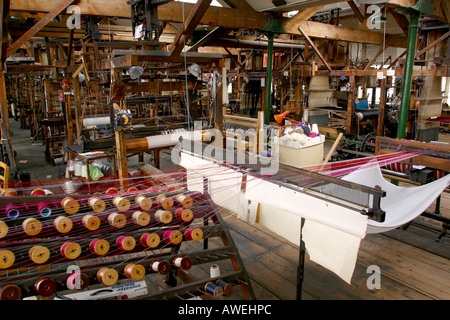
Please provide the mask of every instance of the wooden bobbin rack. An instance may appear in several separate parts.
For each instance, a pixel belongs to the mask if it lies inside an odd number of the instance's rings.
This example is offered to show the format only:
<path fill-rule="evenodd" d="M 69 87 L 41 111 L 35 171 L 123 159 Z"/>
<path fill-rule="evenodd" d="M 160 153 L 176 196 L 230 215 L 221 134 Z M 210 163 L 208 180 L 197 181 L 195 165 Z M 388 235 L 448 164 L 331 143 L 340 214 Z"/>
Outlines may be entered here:
<path fill-rule="evenodd" d="M 2 225 L 0 236 L 0 300 L 39 299 L 60 299 L 75 300 L 94 299 L 186 299 L 198 296 L 204 299 L 215 299 L 219 296 L 234 299 L 255 299 L 243 262 L 217 207 L 206 194 L 185 191 L 159 192 L 137 189 L 132 192 L 120 192 L 112 194 L 82 195 L 70 196 L 56 195 L 0 197 L 0 210 Z M 35 209 L 38 202 L 45 202 L 52 210 L 52 215 L 41 217 Z M 27 232 L 22 225 L 24 220 L 32 217 L 40 223 L 39 227 Z M 209 269 L 212 264 L 219 264 L 225 272 L 219 276 L 211 276 Z M 167 211 L 171 219 L 161 220 L 155 219 L 155 213 L 162 210 Z M 147 207 L 142 208 L 142 196 L 152 200 L 152 207 Z M 8 218 L 7 210 L 16 210 L 13 219 Z M 95 207 L 93 199 L 102 199 L 102 205 Z M 173 200 L 173 205 L 168 208 L 167 203 L 164 198 Z M 122 211 L 124 201 L 130 207 Z M 180 210 L 190 210 L 183 215 Z"/>

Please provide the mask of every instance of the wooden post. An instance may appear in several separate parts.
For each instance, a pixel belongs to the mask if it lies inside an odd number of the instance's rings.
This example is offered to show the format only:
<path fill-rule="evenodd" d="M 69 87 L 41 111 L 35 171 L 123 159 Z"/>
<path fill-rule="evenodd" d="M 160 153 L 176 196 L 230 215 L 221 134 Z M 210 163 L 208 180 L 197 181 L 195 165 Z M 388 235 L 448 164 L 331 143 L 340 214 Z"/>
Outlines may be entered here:
<path fill-rule="evenodd" d="M 346 126 L 346 130 L 347 132 L 351 132 L 352 128 L 353 107 L 354 97 L 354 87 L 351 92 L 350 90 L 348 93 L 348 102 L 347 111 Z M 349 82 L 355 84 L 355 77 L 352 72 L 349 78 Z"/>
<path fill-rule="evenodd" d="M 386 102 L 387 94 L 386 90 L 387 78 L 381 79 L 380 97 L 379 113 L 378 117 L 377 134 L 379 136 L 383 136 L 384 130 L 384 114 Z"/>

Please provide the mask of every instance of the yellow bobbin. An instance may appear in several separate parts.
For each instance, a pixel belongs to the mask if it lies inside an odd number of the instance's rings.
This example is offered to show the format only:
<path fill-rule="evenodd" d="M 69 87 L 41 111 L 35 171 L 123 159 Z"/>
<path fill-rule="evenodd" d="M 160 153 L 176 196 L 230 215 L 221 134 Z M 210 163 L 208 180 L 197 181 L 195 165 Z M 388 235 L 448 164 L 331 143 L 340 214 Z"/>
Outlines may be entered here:
<path fill-rule="evenodd" d="M 82 221 L 83 226 L 87 229 L 91 231 L 97 230 L 100 227 L 101 223 L 100 219 L 96 216 L 90 215 L 92 214 L 86 214 L 88 215 L 83 216 Z"/>
<path fill-rule="evenodd" d="M 79 257 L 82 251 L 81 247 L 78 243 L 72 242 L 64 242 L 60 248 L 60 250 L 61 254 L 66 258 L 71 260 L 75 259 Z"/>
<path fill-rule="evenodd" d="M 30 260 L 37 264 L 41 264 L 46 263 L 50 256 L 50 252 L 48 248 L 43 246 L 37 245 L 35 245 L 30 249 L 28 253 Z"/>
<path fill-rule="evenodd" d="M 150 198 L 146 197 L 143 195 L 139 195 L 135 197 L 135 201 L 139 206 L 142 210 L 147 211 L 151 209 L 153 204 L 153 202 Z"/>
<path fill-rule="evenodd" d="M 8 233 L 8 225 L 4 222 L 0 220 L 0 239 L 5 237 Z"/>
<path fill-rule="evenodd" d="M 123 212 L 127 211 L 130 207 L 131 205 L 129 200 L 125 198 L 118 196 L 113 198 L 113 203 L 119 211 Z"/>
<path fill-rule="evenodd" d="M 14 253 L 8 250 L 3 249 L 1 250 L 0 251 L 0 269 L 6 269 L 10 267 L 14 264 L 15 260 L 15 256 Z"/>
<path fill-rule="evenodd" d="M 150 216 L 147 212 L 143 211 L 135 211 L 134 213 L 133 211 L 132 218 L 133 220 L 137 225 L 144 226 L 148 225 L 150 222 Z"/>
<path fill-rule="evenodd" d="M 121 228 L 125 226 L 126 224 L 126 218 L 123 214 L 119 213 L 112 213 L 108 215 L 108 223 L 112 226 L 116 228 Z"/>
<path fill-rule="evenodd" d="M 77 213 L 80 207 L 79 203 L 71 197 L 66 197 L 62 199 L 61 204 L 61 205 L 67 214 L 71 215 Z"/>
<path fill-rule="evenodd" d="M 53 223 L 57 231 L 61 233 L 67 233 L 72 229 L 73 225 L 73 223 L 71 219 L 67 217 L 62 216 L 58 216 L 58 217 L 54 219 Z"/>
<path fill-rule="evenodd" d="M 154 248 L 158 247 L 160 243 L 160 237 L 158 234 L 152 233 L 144 233 L 140 238 L 140 240 L 141 244 L 145 247 Z"/>
<path fill-rule="evenodd" d="M 107 254 L 110 248 L 109 242 L 103 239 L 95 239 L 90 242 L 89 247 L 92 253 L 96 254 L 101 256 Z"/>
<path fill-rule="evenodd" d="M 119 276 L 118 272 L 114 269 L 108 268 L 101 268 L 97 273 L 97 280 L 101 283 L 105 285 L 110 286 L 114 285 L 118 280 Z"/>
<path fill-rule="evenodd" d="M 42 229 L 42 225 L 40 221 L 34 218 L 27 218 L 22 222 L 22 226 L 25 233 L 30 236 L 34 236 L 40 233 Z"/>
<path fill-rule="evenodd" d="M 145 274 L 145 269 L 142 265 L 138 264 L 127 264 L 124 269 L 124 274 L 125 272 L 126 277 L 130 278 L 136 281 L 142 280 L 144 278 Z"/>

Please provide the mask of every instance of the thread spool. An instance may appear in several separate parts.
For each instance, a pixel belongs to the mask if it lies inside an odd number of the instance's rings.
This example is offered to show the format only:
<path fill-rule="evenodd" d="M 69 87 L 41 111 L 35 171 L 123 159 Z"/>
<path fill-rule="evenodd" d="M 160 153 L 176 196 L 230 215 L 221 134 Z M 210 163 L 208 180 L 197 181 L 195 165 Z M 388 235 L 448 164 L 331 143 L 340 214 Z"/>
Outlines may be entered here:
<path fill-rule="evenodd" d="M 97 197 L 91 197 L 88 201 L 89 206 L 91 207 L 94 212 L 99 213 L 103 212 L 106 208 L 106 204 L 105 201 Z"/>
<path fill-rule="evenodd" d="M 110 247 L 109 242 L 103 239 L 93 239 L 89 244 L 89 248 L 91 252 L 95 254 L 100 256 L 104 255 L 109 252 Z"/>
<path fill-rule="evenodd" d="M 183 208 L 187 209 L 191 208 L 193 204 L 193 200 L 191 197 L 183 195 L 184 194 L 179 194 L 175 196 L 175 198 L 178 204 L 180 204 L 184 207 Z"/>
<path fill-rule="evenodd" d="M 6 214 L 9 219 L 13 220 L 17 219 L 20 215 L 19 207 L 16 205 L 12 203 L 8 203 L 5 208 L 5 210 Z"/>
<path fill-rule="evenodd" d="M 0 289 L 0 300 L 19 300 L 21 296 L 21 291 L 19 287 L 15 285 L 11 284 L 4 284 Z"/>
<path fill-rule="evenodd" d="M 119 250 L 127 251 L 130 251 L 134 249 L 136 245 L 136 241 L 133 237 L 129 236 L 122 236 L 116 239 L 116 245 Z"/>
<path fill-rule="evenodd" d="M 123 214 L 119 213 L 113 213 L 109 214 L 107 219 L 109 224 L 114 227 L 117 228 L 121 228 L 125 226 L 126 224 L 126 218 Z"/>
<path fill-rule="evenodd" d="M 129 192 L 137 192 L 138 190 L 138 188 L 136 187 L 129 187 L 126 192 L 128 193 Z"/>
<path fill-rule="evenodd" d="M 1 249 L 3 250 L 0 250 L 0 269 L 6 269 L 10 267 L 14 264 L 15 260 L 15 256 L 13 252 L 5 249 Z"/>
<path fill-rule="evenodd" d="M 1 194 L 0 195 L 3 197 L 10 197 L 17 196 L 18 194 L 16 190 L 11 188 L 9 188 L 1 190 Z"/>
<path fill-rule="evenodd" d="M 212 264 L 210 267 L 210 277 L 213 278 L 220 277 L 220 269 L 218 265 L 216 264 Z"/>
<path fill-rule="evenodd" d="M 214 297 L 218 297 L 223 294 L 223 288 L 214 284 L 213 282 L 209 282 L 207 283 L 206 283 L 204 288 L 206 292 L 214 296 Z"/>
<path fill-rule="evenodd" d="M 75 163 L 74 170 L 74 175 L 78 177 L 81 176 L 83 163 L 78 161 Z"/>
<path fill-rule="evenodd" d="M 151 219 L 149 214 L 147 212 L 143 211 L 134 211 L 132 215 L 133 222 L 140 226 L 145 226 L 149 224 Z"/>
<path fill-rule="evenodd" d="M 37 264 L 42 264 L 46 262 L 50 257 L 50 252 L 48 248 L 40 245 L 36 245 L 31 248 L 30 249 L 28 253 L 30 260 Z"/>
<path fill-rule="evenodd" d="M 162 210 L 157 210 L 154 215 L 155 219 L 156 220 L 164 224 L 167 224 L 171 222 L 173 217 L 172 218 L 172 214 L 170 211 Z"/>
<path fill-rule="evenodd" d="M 1 220 L 0 221 L 0 239 L 4 238 L 8 233 L 8 225 L 4 222 Z"/>
<path fill-rule="evenodd" d="M 192 267 L 193 263 L 192 259 L 190 257 L 186 257 L 176 256 L 173 260 L 173 264 L 175 267 L 180 268 L 185 271 L 190 269 Z"/>
<path fill-rule="evenodd" d="M 119 211 L 123 212 L 127 211 L 130 207 L 130 205 L 131 205 L 129 200 L 120 196 L 118 196 L 113 198 L 113 203 Z"/>
<path fill-rule="evenodd" d="M 111 187 L 107 189 L 105 193 L 105 194 L 110 195 L 117 194 L 118 192 L 118 190 L 116 188 L 112 187 Z"/>
<path fill-rule="evenodd" d="M 33 287 L 36 293 L 40 296 L 45 297 L 49 297 L 53 295 L 56 291 L 57 287 L 55 281 L 47 278 L 39 278 L 35 283 Z"/>
<path fill-rule="evenodd" d="M 30 194 L 32 196 L 41 196 L 45 195 L 45 193 L 44 189 L 40 188 L 35 188 L 37 189 L 32 190 Z"/>
<path fill-rule="evenodd" d="M 193 212 L 189 209 L 188 209 L 179 208 L 175 210 L 175 215 L 178 220 L 183 220 L 181 221 L 187 222 L 191 221 L 193 218 Z"/>
<path fill-rule="evenodd" d="M 166 260 L 158 261 L 160 260 L 156 260 L 151 262 L 150 267 L 151 270 L 158 273 L 162 275 L 168 274 L 170 270 L 170 266 L 169 262 L 165 261 Z"/>
<path fill-rule="evenodd" d="M 140 243 L 145 247 L 151 248 L 155 248 L 159 246 L 160 242 L 160 238 L 158 234 L 152 233 L 144 233 L 140 238 Z"/>
<path fill-rule="evenodd" d="M 164 194 L 161 194 L 156 197 L 156 202 L 165 210 L 167 210 L 173 207 L 173 200 L 170 198 L 165 196 Z"/>
<path fill-rule="evenodd" d="M 67 278 L 66 283 L 67 288 L 71 290 L 81 290 L 86 288 L 89 284 L 89 277 L 85 274 L 80 272 L 77 272 L 73 273 Z"/>
<path fill-rule="evenodd" d="M 114 269 L 110 268 L 106 268 L 104 267 L 99 270 L 96 275 L 98 281 L 103 284 L 107 286 L 111 286 L 115 284 L 118 280 L 119 276 L 118 272 Z"/>
<path fill-rule="evenodd" d="M 151 209 L 153 204 L 153 201 L 149 198 L 143 195 L 139 195 L 135 197 L 135 201 L 139 206 L 142 210 L 147 211 Z"/>
<path fill-rule="evenodd" d="M 62 256 L 68 259 L 73 260 L 79 257 L 82 251 L 81 247 L 78 243 L 69 241 L 64 243 L 63 243 L 60 248 L 60 253 L 61 251 Z"/>
<path fill-rule="evenodd" d="M 89 214 L 87 214 L 83 216 L 82 221 L 82 225 L 87 229 L 91 231 L 97 230 L 100 227 L 101 223 L 100 219 L 96 216 Z"/>
<path fill-rule="evenodd" d="M 62 208 L 64 209 L 67 214 L 71 215 L 77 213 L 80 207 L 79 203 L 71 197 L 66 197 L 62 199 L 61 204 Z"/>
<path fill-rule="evenodd" d="M 53 224 L 57 231 L 64 234 L 70 232 L 73 226 L 73 223 L 71 219 L 67 217 L 63 216 L 58 216 L 58 217 L 54 219 Z"/>
<path fill-rule="evenodd" d="M 42 225 L 40 221 L 34 218 L 27 218 L 22 222 L 22 226 L 25 233 L 30 236 L 35 236 L 40 233 L 42 229 Z"/>
<path fill-rule="evenodd" d="M 44 217 L 48 217 L 51 215 L 52 211 L 48 204 L 47 204 L 44 202 L 39 202 L 37 205 L 37 210 L 40 216 L 46 218 Z"/>
<path fill-rule="evenodd" d="M 180 231 L 176 230 L 169 230 L 165 232 L 164 233 L 164 237 L 163 235 L 164 240 L 167 244 L 171 244 L 176 245 L 182 242 L 183 237 Z"/>
<path fill-rule="evenodd" d="M 218 280 L 217 280 L 215 284 L 223 289 L 223 294 L 226 296 L 230 296 L 232 294 L 233 290 L 233 286 L 231 284 L 227 283 L 224 281 L 220 279 Z"/>
<path fill-rule="evenodd" d="M 142 265 L 138 264 L 127 264 L 124 269 L 124 273 L 126 277 L 130 278 L 136 281 L 142 280 L 144 278 L 145 274 L 145 269 Z"/>
<path fill-rule="evenodd" d="M 185 229 L 184 236 L 187 241 L 199 241 L 203 239 L 203 231 L 199 228 L 191 228 L 186 230 Z"/>

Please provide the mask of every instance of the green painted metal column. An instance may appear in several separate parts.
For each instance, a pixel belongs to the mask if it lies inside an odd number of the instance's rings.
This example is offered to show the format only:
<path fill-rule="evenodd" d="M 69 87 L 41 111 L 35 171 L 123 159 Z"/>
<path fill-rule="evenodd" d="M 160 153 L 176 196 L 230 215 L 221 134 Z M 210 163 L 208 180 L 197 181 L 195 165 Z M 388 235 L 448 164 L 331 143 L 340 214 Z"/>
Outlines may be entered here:
<path fill-rule="evenodd" d="M 265 119 L 264 121 L 266 125 L 270 124 L 271 105 L 272 101 L 271 102 L 272 90 L 272 72 L 273 50 L 274 33 L 269 31 L 268 35 L 268 56 L 267 69 L 265 85 L 266 86 L 265 107 L 265 111 L 264 113 Z"/>
<path fill-rule="evenodd" d="M 420 15 L 420 12 L 415 10 L 411 10 L 410 16 L 410 20 L 408 36 L 407 48 L 407 52 L 405 64 L 405 71 L 403 81 L 402 96 L 396 138 L 405 138 L 406 134 L 406 128 L 407 124 L 409 107 L 410 103 L 410 96 L 412 80 L 414 62 L 416 50 L 416 42 L 418 30 L 418 23 Z"/>

